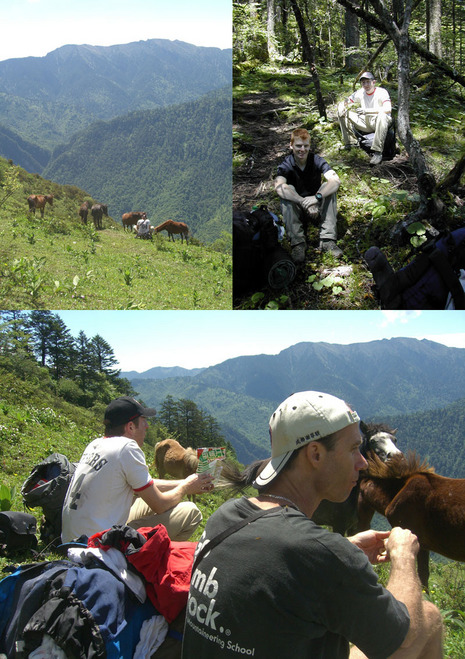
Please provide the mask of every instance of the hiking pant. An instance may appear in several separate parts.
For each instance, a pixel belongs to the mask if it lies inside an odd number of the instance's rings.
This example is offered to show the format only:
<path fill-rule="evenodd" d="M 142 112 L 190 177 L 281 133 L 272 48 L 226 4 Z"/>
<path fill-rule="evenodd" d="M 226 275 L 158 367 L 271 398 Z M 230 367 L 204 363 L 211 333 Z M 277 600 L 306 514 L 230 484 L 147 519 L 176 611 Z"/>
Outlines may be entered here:
<path fill-rule="evenodd" d="M 294 202 L 281 199 L 281 205 L 283 220 L 285 225 L 288 238 L 292 247 L 300 243 L 306 243 L 304 222 L 308 221 L 310 218 L 303 208 Z M 324 198 L 320 210 L 318 218 L 320 222 L 320 240 L 337 240 L 337 208 L 336 193 Z"/>
<path fill-rule="evenodd" d="M 339 112 L 338 117 L 343 139 L 344 145 L 349 145 L 351 142 L 351 128 L 352 126 L 362 133 L 375 133 L 372 147 L 372 151 L 383 153 L 385 141 L 389 127 L 392 122 L 391 115 L 383 112 L 376 114 L 359 114 L 356 112 L 348 110 L 344 110 L 344 112 Z"/>
<path fill-rule="evenodd" d="M 142 527 L 152 527 L 162 523 L 166 528 L 169 536 L 171 540 L 180 541 L 187 541 L 193 533 L 202 520 L 202 514 L 195 504 L 189 501 L 184 501 L 163 513 L 159 514 L 154 513 L 150 506 L 140 497 L 135 501 L 130 510 L 127 525 L 136 530 Z"/>

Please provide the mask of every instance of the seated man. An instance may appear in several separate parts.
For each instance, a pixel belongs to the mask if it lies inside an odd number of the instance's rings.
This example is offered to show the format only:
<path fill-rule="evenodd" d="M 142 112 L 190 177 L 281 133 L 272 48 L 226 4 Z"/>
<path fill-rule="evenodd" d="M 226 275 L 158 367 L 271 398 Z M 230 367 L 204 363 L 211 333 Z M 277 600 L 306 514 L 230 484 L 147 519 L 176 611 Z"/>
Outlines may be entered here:
<path fill-rule="evenodd" d="M 392 123 L 391 112 L 392 108 L 389 94 L 385 88 L 375 86 L 376 81 L 372 73 L 364 72 L 360 79 L 362 87 L 338 105 L 338 116 L 345 148 L 350 148 L 350 129 L 354 128 L 362 133 L 375 133 L 372 148 L 372 157 L 369 164 L 375 165 L 381 163 L 384 146 L 389 127 Z"/>
<path fill-rule="evenodd" d="M 163 524 L 172 540 L 187 541 L 203 518 L 195 503 L 182 500 L 184 496 L 213 490 L 211 475 L 194 473 L 183 480 L 154 480 L 149 474 L 142 447 L 148 426 L 147 417 L 155 415 L 155 409 L 145 408 L 133 398 L 122 397 L 113 401 L 107 406 L 104 417 L 105 435 L 92 441 L 85 450 L 78 464 L 67 492 L 62 513 L 62 541 L 67 542 L 108 529 L 115 525 L 129 525 L 135 528 Z M 143 505 L 138 505 L 139 498 L 143 500 Z"/>
<path fill-rule="evenodd" d="M 137 237 L 145 239 L 151 238 L 150 227 L 150 221 L 151 220 L 147 219 L 145 212 L 143 217 L 138 220 L 137 225 Z"/>
<path fill-rule="evenodd" d="M 340 179 L 323 158 L 310 152 L 310 136 L 307 130 L 302 128 L 292 131 L 290 146 L 292 153 L 278 166 L 277 175 L 274 184 L 276 192 L 281 199 L 283 218 L 292 249 L 292 259 L 296 264 L 305 262 L 306 242 L 304 221 L 310 219 L 320 221 L 320 250 L 330 252 L 336 257 L 341 257 L 342 251 L 336 246 L 337 234 L 336 224 L 337 220 L 336 193 L 340 185 Z M 327 180 L 321 185 L 321 176 Z"/>

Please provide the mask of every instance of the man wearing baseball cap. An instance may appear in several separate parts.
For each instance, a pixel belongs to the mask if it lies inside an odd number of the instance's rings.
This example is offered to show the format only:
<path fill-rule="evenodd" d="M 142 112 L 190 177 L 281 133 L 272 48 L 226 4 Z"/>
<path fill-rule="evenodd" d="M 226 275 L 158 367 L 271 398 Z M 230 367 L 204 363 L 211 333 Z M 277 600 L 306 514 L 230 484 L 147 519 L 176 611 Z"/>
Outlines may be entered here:
<path fill-rule="evenodd" d="M 197 551 L 202 553 L 193 570 L 188 602 L 182 659 L 210 659 L 240 655 L 268 658 L 279 657 L 333 659 L 368 657 L 372 659 L 437 659 L 441 658 L 441 617 L 436 606 L 423 600 L 420 582 L 416 573 L 415 558 L 419 548 L 417 538 L 409 531 L 395 527 L 391 532 L 366 531 L 349 538 L 330 532 L 310 520 L 322 499 L 341 502 L 347 498 L 366 462 L 360 452 L 361 440 L 358 415 L 346 402 L 329 394 L 313 391 L 304 391 L 292 395 L 279 405 L 270 420 L 271 459 L 256 462 L 236 477 L 235 483 L 243 487 L 253 485 L 258 491 L 258 495 L 229 500 L 209 518 Z M 391 574 L 386 588 L 380 585 L 370 563 L 381 563 L 391 560 Z"/>
<path fill-rule="evenodd" d="M 377 87 L 375 78 L 371 72 L 365 72 L 360 76 L 361 88 L 348 97 L 338 105 L 338 117 L 345 148 L 350 148 L 351 144 L 350 132 L 352 127 L 362 133 L 375 133 L 371 149 L 372 157 L 369 164 L 376 165 L 382 163 L 384 145 L 389 127 L 392 122 L 391 114 L 392 106 L 388 91 L 381 87 Z"/>
<path fill-rule="evenodd" d="M 162 522 L 172 540 L 187 540 L 201 521 L 202 515 L 194 503 L 181 501 L 185 495 L 199 493 L 212 489 L 211 478 L 205 475 L 193 474 L 183 480 L 153 480 L 149 473 L 142 447 L 148 426 L 147 418 L 156 415 L 155 409 L 144 407 L 133 398 L 125 396 L 112 401 L 106 408 L 104 417 L 105 435 L 91 442 L 86 448 L 78 464 L 66 496 L 62 513 L 62 541 L 67 542 L 105 530 L 115 525 L 129 524 L 135 528 L 143 526 L 154 526 Z"/>

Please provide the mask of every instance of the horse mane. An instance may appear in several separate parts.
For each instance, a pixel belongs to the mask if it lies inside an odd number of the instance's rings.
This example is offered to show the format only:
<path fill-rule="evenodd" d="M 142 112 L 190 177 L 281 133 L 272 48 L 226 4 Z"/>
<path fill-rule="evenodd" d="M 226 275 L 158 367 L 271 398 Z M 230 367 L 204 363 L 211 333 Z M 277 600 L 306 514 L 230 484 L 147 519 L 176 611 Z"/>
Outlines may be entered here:
<path fill-rule="evenodd" d="M 420 458 L 415 451 L 410 451 L 406 454 L 396 455 L 384 462 L 372 451 L 369 451 L 367 458 L 368 465 L 367 469 L 362 472 L 362 477 L 388 479 L 403 479 L 418 473 L 434 473 L 435 469 L 429 465 L 427 461 Z"/>

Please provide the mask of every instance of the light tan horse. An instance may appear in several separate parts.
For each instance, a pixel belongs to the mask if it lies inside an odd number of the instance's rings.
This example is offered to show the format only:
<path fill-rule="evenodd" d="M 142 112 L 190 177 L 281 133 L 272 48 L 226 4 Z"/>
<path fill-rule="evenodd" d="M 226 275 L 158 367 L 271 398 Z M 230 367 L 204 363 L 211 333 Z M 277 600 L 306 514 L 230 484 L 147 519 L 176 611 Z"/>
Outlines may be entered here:
<path fill-rule="evenodd" d="M 181 234 L 182 243 L 185 237 L 186 243 L 188 243 L 189 228 L 186 223 L 182 222 L 177 222 L 169 219 L 153 229 L 155 234 L 165 229 L 168 233 L 168 237 L 174 241 L 175 234 Z"/>
<path fill-rule="evenodd" d="M 166 439 L 157 443 L 155 447 L 155 465 L 159 478 L 163 479 L 167 474 L 177 479 L 181 480 L 196 472 L 198 464 L 197 452 L 189 446 L 186 450 L 180 443 L 173 439 Z M 195 501 L 195 495 L 192 495 L 190 500 Z"/>
<path fill-rule="evenodd" d="M 53 194 L 51 195 L 30 195 L 27 200 L 29 207 L 29 211 L 35 214 L 36 209 L 40 210 L 42 219 L 44 216 L 44 211 L 46 203 L 49 203 L 52 207 L 53 203 Z"/>

